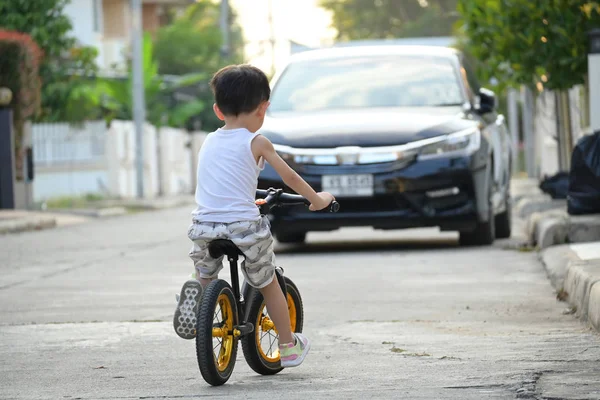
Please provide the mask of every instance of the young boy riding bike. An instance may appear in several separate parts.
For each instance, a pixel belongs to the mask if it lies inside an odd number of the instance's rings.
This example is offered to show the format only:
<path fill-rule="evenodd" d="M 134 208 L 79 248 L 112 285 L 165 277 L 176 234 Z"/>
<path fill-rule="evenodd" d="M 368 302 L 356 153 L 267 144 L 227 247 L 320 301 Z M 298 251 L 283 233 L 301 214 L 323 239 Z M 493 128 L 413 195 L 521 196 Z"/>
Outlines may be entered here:
<path fill-rule="evenodd" d="M 282 367 L 293 367 L 301 364 L 310 348 L 310 342 L 303 334 L 292 333 L 286 299 L 275 275 L 275 257 L 273 251 L 273 240 L 268 219 L 260 214 L 255 202 L 258 177 L 266 161 L 274 168 L 287 186 L 310 201 L 312 211 L 323 209 L 330 205 L 335 198 L 329 193 L 316 193 L 276 152 L 271 141 L 256 132 L 262 127 L 269 103 L 270 87 L 266 75 L 256 67 L 245 65 L 232 65 L 219 70 L 210 82 L 215 98 L 213 109 L 218 118 L 226 123 L 223 127 L 208 135 L 200 151 L 197 172 L 197 186 L 195 195 L 197 207 L 193 214 L 193 222 L 188 231 L 188 237 L 193 241 L 193 247 L 189 254 L 194 263 L 196 279 L 190 279 L 183 285 L 174 318 L 174 327 L 177 334 L 184 339 L 195 338 L 196 315 L 203 288 L 218 275 L 223 266 L 222 259 L 211 259 L 208 250 L 208 243 L 216 239 L 230 239 L 246 257 L 241 269 L 248 284 L 260 290 L 265 300 L 269 314 L 279 334 L 279 347 Z"/>

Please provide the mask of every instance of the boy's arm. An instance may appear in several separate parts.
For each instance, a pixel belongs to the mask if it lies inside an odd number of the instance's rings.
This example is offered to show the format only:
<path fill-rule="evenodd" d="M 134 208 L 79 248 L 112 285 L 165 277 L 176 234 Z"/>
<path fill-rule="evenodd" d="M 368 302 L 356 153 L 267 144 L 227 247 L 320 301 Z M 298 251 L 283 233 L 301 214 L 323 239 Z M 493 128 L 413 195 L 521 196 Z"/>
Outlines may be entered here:
<path fill-rule="evenodd" d="M 334 199 L 333 195 L 325 192 L 318 193 L 284 161 L 275 150 L 273 145 L 265 136 L 259 135 L 252 141 L 252 152 L 256 159 L 263 157 L 275 170 L 280 176 L 285 184 L 299 194 L 309 200 L 311 204 L 310 209 L 314 211 L 322 209 L 328 206 Z"/>

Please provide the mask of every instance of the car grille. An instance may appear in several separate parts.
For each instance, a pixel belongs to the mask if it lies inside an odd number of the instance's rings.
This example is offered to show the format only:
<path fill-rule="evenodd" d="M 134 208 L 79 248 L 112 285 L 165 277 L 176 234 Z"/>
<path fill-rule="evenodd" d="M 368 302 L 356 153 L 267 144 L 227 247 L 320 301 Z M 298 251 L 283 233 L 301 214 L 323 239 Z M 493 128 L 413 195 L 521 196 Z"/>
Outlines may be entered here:
<path fill-rule="evenodd" d="M 325 165 L 303 164 L 296 164 L 292 167 L 299 173 L 315 175 L 336 174 L 370 173 L 384 173 L 399 170 L 406 167 L 415 161 L 413 159 L 409 159 L 397 161 L 373 164 L 351 165 Z"/>

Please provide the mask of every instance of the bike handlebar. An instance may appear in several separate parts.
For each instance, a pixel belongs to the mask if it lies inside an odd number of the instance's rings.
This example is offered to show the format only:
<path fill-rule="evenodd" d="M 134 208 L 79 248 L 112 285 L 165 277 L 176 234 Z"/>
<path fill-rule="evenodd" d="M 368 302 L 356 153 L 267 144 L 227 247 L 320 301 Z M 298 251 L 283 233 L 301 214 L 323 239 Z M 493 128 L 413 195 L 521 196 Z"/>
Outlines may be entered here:
<path fill-rule="evenodd" d="M 257 199 L 257 205 L 266 205 L 270 208 L 285 205 L 298 205 L 303 204 L 307 206 L 311 204 L 307 199 L 299 195 L 284 193 L 282 189 L 277 189 L 271 188 L 267 190 L 258 189 L 256 192 Z M 338 202 L 334 200 L 329 206 L 316 212 L 339 212 L 340 206 Z M 260 199 L 264 201 L 260 204 Z"/>

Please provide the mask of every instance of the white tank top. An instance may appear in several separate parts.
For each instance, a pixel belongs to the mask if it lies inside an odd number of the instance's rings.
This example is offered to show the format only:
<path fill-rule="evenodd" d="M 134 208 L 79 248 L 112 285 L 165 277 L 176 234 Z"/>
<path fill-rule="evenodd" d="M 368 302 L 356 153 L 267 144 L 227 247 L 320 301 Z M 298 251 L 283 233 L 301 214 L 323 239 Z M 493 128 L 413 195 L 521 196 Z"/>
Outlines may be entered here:
<path fill-rule="evenodd" d="M 195 195 L 197 206 L 196 210 L 192 213 L 194 221 L 229 223 L 240 221 L 253 221 L 260 218 L 260 213 L 254 202 L 259 173 L 264 167 L 263 159 L 258 166 L 251 150 L 251 142 L 259 134 L 253 133 L 244 128 L 228 130 L 219 129 L 208 135 L 200 150 L 197 171 L 197 185 Z"/>

